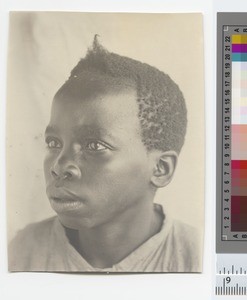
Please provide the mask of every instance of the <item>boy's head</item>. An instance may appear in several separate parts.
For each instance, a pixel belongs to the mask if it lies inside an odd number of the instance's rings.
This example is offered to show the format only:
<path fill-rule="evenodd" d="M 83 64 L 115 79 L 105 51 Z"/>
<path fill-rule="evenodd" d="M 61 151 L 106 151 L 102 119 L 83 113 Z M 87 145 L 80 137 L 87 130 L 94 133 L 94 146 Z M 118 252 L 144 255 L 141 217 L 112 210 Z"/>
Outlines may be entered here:
<path fill-rule="evenodd" d="M 139 108 L 138 117 L 140 121 L 142 132 L 142 140 L 148 151 L 154 149 L 163 151 L 174 150 L 179 154 L 184 142 L 187 124 L 187 111 L 185 101 L 181 92 L 178 86 L 168 75 L 149 65 L 132 59 L 109 52 L 102 47 L 99 43 L 96 34 L 92 49 L 89 50 L 85 58 L 81 59 L 77 65 L 71 72 L 69 79 L 61 88 L 58 92 L 58 95 L 69 89 L 71 94 L 79 95 L 84 93 L 84 85 L 90 84 L 94 79 L 99 78 L 99 84 L 105 85 L 105 89 L 122 87 L 123 88 L 135 88 L 137 95 L 136 100 Z M 92 89 L 100 88 L 93 83 Z"/>
<path fill-rule="evenodd" d="M 183 144 L 186 128 L 186 109 L 184 99 L 178 87 L 168 76 L 156 69 L 146 64 L 108 52 L 99 45 L 96 36 L 93 47 L 72 71 L 69 78 L 56 94 L 53 102 L 50 122 L 46 131 L 46 142 L 48 146 L 48 151 L 44 165 L 47 193 L 53 208 L 58 214 L 61 221 L 65 226 L 76 228 L 81 226 L 94 227 L 114 220 L 133 216 L 150 206 L 157 188 L 164 186 L 170 182 L 175 169 L 177 157 Z"/>

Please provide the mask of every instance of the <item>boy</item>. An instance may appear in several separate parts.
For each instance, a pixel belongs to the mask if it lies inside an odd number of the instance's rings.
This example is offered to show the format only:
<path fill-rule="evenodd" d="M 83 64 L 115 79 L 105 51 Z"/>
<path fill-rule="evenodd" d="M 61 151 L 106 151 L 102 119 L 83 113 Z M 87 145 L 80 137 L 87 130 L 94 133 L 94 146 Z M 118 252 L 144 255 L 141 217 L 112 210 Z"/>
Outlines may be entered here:
<path fill-rule="evenodd" d="M 30 225 L 20 232 L 10 244 L 9 269 L 19 271 L 103 272 L 200 272 L 200 255 L 198 239 L 194 229 L 184 224 L 170 219 L 165 213 L 160 205 L 152 203 L 157 189 L 166 186 L 171 181 L 176 167 L 178 156 L 184 142 L 187 120 L 187 114 L 184 98 L 177 85 L 164 73 L 146 64 L 106 51 L 98 42 L 96 35 L 93 46 L 72 71 L 69 78 L 56 93 L 53 101 L 50 121 L 46 129 L 45 136 L 47 147 L 47 153 L 44 163 L 47 196 L 57 216 L 39 223 Z"/>

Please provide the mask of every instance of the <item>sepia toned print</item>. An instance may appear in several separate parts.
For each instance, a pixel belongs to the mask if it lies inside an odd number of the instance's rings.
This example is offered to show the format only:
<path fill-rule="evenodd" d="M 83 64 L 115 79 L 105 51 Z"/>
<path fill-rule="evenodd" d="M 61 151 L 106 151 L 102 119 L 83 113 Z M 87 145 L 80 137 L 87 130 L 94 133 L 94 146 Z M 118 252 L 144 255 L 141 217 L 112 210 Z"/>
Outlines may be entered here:
<path fill-rule="evenodd" d="M 12 13 L 10 20 L 10 35 L 8 89 L 8 119 L 7 123 L 8 153 L 7 170 L 8 182 L 9 271 L 83 272 L 201 272 L 203 229 L 203 80 L 201 30 L 201 16 L 196 14 L 185 15 L 157 14 L 41 13 Z M 194 62 L 196 68 L 192 72 L 181 67 L 176 59 L 185 53 L 174 48 L 173 64 L 167 63 L 168 70 L 164 69 L 163 60 L 168 62 L 169 44 L 174 39 L 180 42 L 187 31 L 185 45 L 193 40 Z M 164 25 L 166 37 L 158 41 L 151 36 L 164 28 L 158 25 Z M 179 164 L 182 181 L 176 183 L 175 178 Z M 22 133 L 24 139 L 20 140 L 18 124 L 28 130 Z M 178 75 L 179 83 L 169 74 L 169 70 Z M 189 154 L 180 159 L 187 144 Z M 172 209 L 169 205 L 175 198 L 178 204 Z M 178 24 L 187 26 L 181 33 Z M 16 78 L 20 74 L 24 75 L 17 82 Z M 162 57 L 156 59 L 162 49 Z"/>

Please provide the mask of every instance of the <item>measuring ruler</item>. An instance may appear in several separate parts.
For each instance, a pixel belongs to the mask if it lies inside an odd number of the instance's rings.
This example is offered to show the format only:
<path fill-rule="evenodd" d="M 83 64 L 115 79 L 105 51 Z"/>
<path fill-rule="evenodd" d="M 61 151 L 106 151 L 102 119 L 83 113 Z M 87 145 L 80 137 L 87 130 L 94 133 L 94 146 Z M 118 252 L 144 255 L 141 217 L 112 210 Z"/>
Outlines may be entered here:
<path fill-rule="evenodd" d="M 218 13 L 217 18 L 217 183 L 216 218 L 216 250 L 217 256 L 215 288 L 215 295 L 247 295 L 247 13 Z"/>
<path fill-rule="evenodd" d="M 216 272 L 215 291 L 215 295 L 247 295 L 247 254 L 218 254 L 217 257 Z"/>

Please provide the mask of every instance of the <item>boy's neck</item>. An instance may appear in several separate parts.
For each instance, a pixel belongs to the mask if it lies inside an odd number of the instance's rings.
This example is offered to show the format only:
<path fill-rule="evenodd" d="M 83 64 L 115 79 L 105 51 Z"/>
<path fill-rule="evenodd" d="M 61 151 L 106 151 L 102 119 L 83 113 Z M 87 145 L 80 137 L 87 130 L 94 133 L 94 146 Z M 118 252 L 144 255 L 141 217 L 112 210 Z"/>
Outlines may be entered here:
<path fill-rule="evenodd" d="M 119 216 L 110 223 L 107 223 L 92 229 L 84 228 L 78 231 L 78 235 L 74 246 L 88 263 L 97 268 L 109 268 L 121 261 L 152 236 L 159 232 L 163 222 L 163 216 L 156 211 L 153 203 L 148 203 L 137 211 L 136 207 L 126 213 Z"/>

